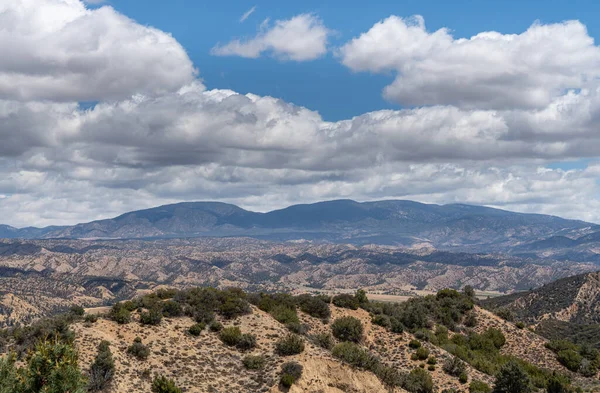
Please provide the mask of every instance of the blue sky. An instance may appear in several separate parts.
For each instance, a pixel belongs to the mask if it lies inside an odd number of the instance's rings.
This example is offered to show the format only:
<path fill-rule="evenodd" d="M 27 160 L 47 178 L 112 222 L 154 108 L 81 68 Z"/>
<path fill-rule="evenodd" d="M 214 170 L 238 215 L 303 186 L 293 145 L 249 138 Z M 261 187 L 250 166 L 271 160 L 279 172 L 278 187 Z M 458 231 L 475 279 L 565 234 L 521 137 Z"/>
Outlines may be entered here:
<path fill-rule="evenodd" d="M 401 107 L 382 98 L 381 90 L 395 78 L 392 74 L 387 75 L 353 72 L 342 65 L 331 52 L 322 58 L 306 62 L 280 61 L 268 56 L 256 59 L 211 56 L 210 49 L 218 42 L 225 43 L 232 39 L 253 36 L 264 19 L 288 19 L 300 13 L 313 13 L 322 18 L 327 27 L 338 32 L 330 39 L 333 45 L 340 45 L 370 28 L 374 23 L 391 15 L 406 17 L 422 14 L 429 32 L 445 27 L 450 28 L 455 38 L 469 37 L 483 31 L 495 30 L 506 34 L 521 33 L 537 20 L 545 24 L 577 19 L 586 25 L 591 36 L 596 38 L 600 36 L 600 2 L 589 0 L 562 1 L 556 0 L 499 1 L 479 0 L 414 0 L 392 1 L 319 1 L 309 0 L 300 2 L 278 1 L 233 1 L 149 0 L 113 0 L 106 3 L 139 22 L 171 33 L 184 46 L 208 88 L 225 88 L 240 92 L 274 96 L 319 112 L 327 121 L 336 121 L 380 109 Z M 239 23 L 240 16 L 255 5 L 257 10 L 243 23 Z"/>

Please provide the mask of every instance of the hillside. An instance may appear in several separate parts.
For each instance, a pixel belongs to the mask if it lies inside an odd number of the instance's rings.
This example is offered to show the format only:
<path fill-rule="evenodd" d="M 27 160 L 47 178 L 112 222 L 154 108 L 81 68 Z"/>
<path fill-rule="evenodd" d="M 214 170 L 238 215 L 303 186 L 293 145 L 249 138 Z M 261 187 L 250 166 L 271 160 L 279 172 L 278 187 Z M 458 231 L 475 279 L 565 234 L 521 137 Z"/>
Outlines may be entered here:
<path fill-rule="evenodd" d="M 27 228 L 20 230 L 8 227 L 0 228 L 0 235 L 9 238 L 96 238 L 113 239 L 223 236 L 245 236 L 273 240 L 292 240 L 303 239 L 342 243 L 404 245 L 427 244 L 436 248 L 457 249 L 473 252 L 501 251 L 523 243 L 527 243 L 554 236 L 587 233 L 593 224 L 544 215 L 515 213 L 486 207 L 457 204 L 442 205 L 424 204 L 411 201 L 393 200 L 361 203 L 349 200 L 337 200 L 304 205 L 295 205 L 284 209 L 263 213 L 251 212 L 230 204 L 214 202 L 194 202 L 169 205 L 127 213 L 115 218 L 79 224 L 75 226 L 39 229 Z"/>
<path fill-rule="evenodd" d="M 304 296 L 293 297 L 283 294 L 244 294 L 238 291 L 216 291 L 209 289 L 192 289 L 182 292 L 166 290 L 108 308 L 90 309 L 84 318 L 71 314 L 69 321 L 74 337 L 61 330 L 65 340 L 72 338 L 79 355 L 79 368 L 86 374 L 98 353 L 100 342 L 107 341 L 113 356 L 115 371 L 103 392 L 148 392 L 155 377 L 165 376 L 185 392 L 287 392 L 280 384 L 283 363 L 295 362 L 301 369 L 300 376 L 294 379 L 289 392 L 340 393 L 394 392 L 429 393 L 453 389 L 460 391 L 477 386 L 494 384 L 503 364 L 517 361 L 525 366 L 532 384 L 541 389 L 551 377 L 551 371 L 556 371 L 571 379 L 573 386 L 596 389 L 599 384 L 592 378 L 584 378 L 565 369 L 545 346 L 546 341 L 532 332 L 523 330 L 472 304 L 468 296 L 452 291 L 441 291 L 437 295 L 392 306 L 369 301 L 357 294 L 331 298 Z M 45 328 L 35 327 L 20 334 L 20 341 L 11 341 L 11 331 L 0 336 L 0 349 L 24 353 L 29 343 L 36 343 L 36 334 L 45 334 L 53 323 L 45 322 Z M 454 317 L 458 332 L 449 332 L 440 318 L 453 309 L 460 313 Z M 252 340 L 227 342 L 224 334 L 234 327 Z M 414 306 L 426 311 L 426 320 L 416 323 Z M 256 369 L 246 363 L 249 357 L 262 360 Z M 360 329 L 344 327 L 341 321 L 360 325 Z M 137 338 L 141 339 L 135 352 L 129 349 Z M 472 313 L 476 323 L 466 322 Z M 198 333 L 190 333 L 199 321 Z"/>
<path fill-rule="evenodd" d="M 334 293 L 364 288 L 373 293 L 394 296 L 408 296 L 450 287 L 459 288 L 470 285 L 479 291 L 504 293 L 536 287 L 556 279 L 597 269 L 593 264 L 526 259 L 498 254 L 474 254 L 439 251 L 427 248 L 407 249 L 386 247 L 301 243 L 283 243 L 245 238 L 202 238 L 196 239 L 87 241 L 83 240 L 0 240 L 0 327 L 59 312 L 72 303 L 91 307 L 133 297 L 138 293 L 166 285 L 178 288 L 193 286 L 235 286 L 250 290 L 321 291 Z"/>
<path fill-rule="evenodd" d="M 593 324 L 600 323 L 600 272 L 593 272 L 565 278 L 552 282 L 534 290 L 504 297 L 499 297 L 483 301 L 484 305 L 491 308 L 504 308 L 513 312 L 517 319 L 533 323 L 548 319 L 581 324 Z"/>

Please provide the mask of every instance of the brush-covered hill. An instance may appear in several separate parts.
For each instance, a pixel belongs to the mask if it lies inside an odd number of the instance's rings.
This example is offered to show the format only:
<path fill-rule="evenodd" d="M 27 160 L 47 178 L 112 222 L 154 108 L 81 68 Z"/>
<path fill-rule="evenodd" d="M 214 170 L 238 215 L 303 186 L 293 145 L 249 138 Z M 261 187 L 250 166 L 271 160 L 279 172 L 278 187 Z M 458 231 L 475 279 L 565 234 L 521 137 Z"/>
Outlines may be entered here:
<path fill-rule="evenodd" d="M 595 324 L 600 323 L 600 272 L 591 272 L 557 280 L 533 290 L 495 298 L 484 301 L 484 305 L 493 308 L 503 308 L 512 312 L 516 318 L 529 323 L 533 323 L 548 319 L 581 324 Z"/>
<path fill-rule="evenodd" d="M 530 325 L 539 334 L 551 340 L 560 340 L 567 339 L 579 345 L 590 345 L 596 348 L 600 348 L 600 272 L 591 272 L 557 280 L 534 290 L 517 293 L 485 300 L 481 302 L 483 306 L 511 320 L 520 321 Z"/>
<path fill-rule="evenodd" d="M 164 290 L 106 308 L 84 311 L 76 307 L 67 316 L 35 322 L 31 327 L 7 329 L 0 336 L 0 349 L 5 352 L 14 351 L 24 361 L 1 367 L 6 377 L 0 384 L 0 391 L 8 385 L 21 366 L 20 375 L 28 375 L 33 360 L 55 355 L 50 365 L 63 365 L 65 350 L 54 351 L 35 343 L 52 332 L 61 345 L 71 346 L 78 352 L 78 363 L 70 357 L 68 381 L 77 377 L 71 368 L 75 365 L 83 377 L 74 381 L 72 386 L 86 386 L 93 391 L 116 392 L 292 392 L 337 393 L 397 392 L 426 393 L 455 391 L 488 392 L 492 385 L 512 384 L 516 374 L 525 388 L 544 389 L 551 384 L 568 390 L 576 387 L 597 388 L 597 380 L 567 370 L 545 346 L 546 340 L 532 332 L 517 327 L 478 307 L 469 294 L 444 289 L 435 295 L 396 304 L 370 302 L 361 290 L 354 295 L 323 296 L 274 294 L 246 294 L 239 290 L 220 291 L 208 288 L 195 288 L 182 291 Z M 52 366 L 41 370 L 35 369 L 38 376 L 53 372 Z M 73 387 L 69 391 L 80 392 Z"/>
<path fill-rule="evenodd" d="M 528 243 L 551 237 L 587 233 L 594 225 L 580 221 L 563 219 L 555 216 L 517 213 L 485 207 L 460 204 L 438 205 L 401 200 L 391 200 L 359 203 L 351 200 L 336 200 L 311 204 L 294 205 L 284 209 L 261 213 L 249 211 L 234 205 L 215 202 L 196 202 L 180 203 L 126 213 L 118 217 L 65 227 L 36 229 L 28 228 L 21 230 L 9 227 L 0 227 L 0 236 L 12 238 L 102 238 L 107 239 L 156 238 L 217 236 L 247 236 L 272 240 L 296 240 L 301 239 L 360 244 L 381 244 L 409 246 L 426 243 L 438 248 L 459 249 L 470 251 L 500 251 L 524 243 Z"/>

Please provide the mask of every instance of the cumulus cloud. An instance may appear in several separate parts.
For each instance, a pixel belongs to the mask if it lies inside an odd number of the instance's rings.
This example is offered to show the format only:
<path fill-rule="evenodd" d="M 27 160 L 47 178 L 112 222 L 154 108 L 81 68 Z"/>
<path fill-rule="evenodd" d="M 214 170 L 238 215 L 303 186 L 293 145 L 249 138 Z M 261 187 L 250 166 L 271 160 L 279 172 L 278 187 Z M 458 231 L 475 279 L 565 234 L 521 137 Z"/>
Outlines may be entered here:
<path fill-rule="evenodd" d="M 534 23 L 528 30 L 520 34 L 503 34 L 493 31 L 480 33 L 470 38 L 454 38 L 448 29 L 444 28 L 431 32 L 426 30 L 424 19 L 419 16 L 407 19 L 392 16 L 374 25 L 369 31 L 353 39 L 340 48 L 339 55 L 343 64 L 355 71 L 396 72 L 397 76 L 393 83 L 384 89 L 384 96 L 407 106 L 440 105 L 451 105 L 467 108 L 488 109 L 543 108 L 567 90 L 585 88 L 599 76 L 600 50 L 589 35 L 585 26 L 577 21 L 549 24 Z"/>
<path fill-rule="evenodd" d="M 170 35 L 156 29 L 140 25 L 108 6 L 88 10 L 80 0 L 5 0 L 0 3 L 0 46 L 2 53 L 0 60 L 0 98 L 20 100 L 97 101 L 127 98 L 133 94 L 158 94 L 179 89 L 183 85 L 195 80 L 195 70 L 183 47 Z"/>
<path fill-rule="evenodd" d="M 218 45 L 213 48 L 211 54 L 219 56 L 237 56 L 249 58 L 257 58 L 267 52 L 278 58 L 283 60 L 302 61 L 313 60 L 322 56 L 327 52 L 327 43 L 330 32 L 319 18 L 311 14 L 300 14 L 288 20 L 278 20 L 272 26 L 267 22 L 262 24 L 259 32 L 255 37 L 245 40 L 235 39 L 224 45 Z"/>
<path fill-rule="evenodd" d="M 592 163 L 582 170 L 546 169 L 547 162 L 599 156 L 600 89 L 592 83 L 581 82 L 582 89 L 554 94 L 553 89 L 568 82 L 539 83 L 550 92 L 546 103 L 495 107 L 483 98 L 480 105 L 463 101 L 398 110 L 377 111 L 334 122 L 325 121 L 316 111 L 271 97 L 219 89 L 207 90 L 194 76 L 193 66 L 178 43 L 166 33 L 138 25 L 107 6 L 91 11 L 76 0 L 37 0 L 13 1 L 0 4 L 0 24 L 18 37 L 19 48 L 0 33 L 0 52 L 13 54 L 0 61 L 0 221 L 18 226 L 68 224 L 117 215 L 126 211 L 185 200 L 220 200 L 263 212 L 291 204 L 338 198 L 371 199 L 402 198 L 436 203 L 463 202 L 504 207 L 520 211 L 550 213 L 600 222 L 599 164 Z M 402 21 L 419 44 L 408 48 L 413 41 L 406 41 L 400 54 L 392 50 L 376 62 L 377 54 L 352 60 L 358 69 L 375 71 L 394 70 L 402 57 L 420 67 L 438 62 L 435 51 L 459 44 L 445 31 L 427 33 L 419 19 L 411 23 Z M 294 60 L 311 58 L 309 45 L 290 41 L 306 38 L 307 33 L 283 38 L 273 32 L 287 29 L 286 20 L 262 31 L 256 39 L 269 44 L 258 44 L 257 56 L 264 52 Z M 84 98 L 100 101 L 87 109 L 76 103 Z M 32 45 L 34 36 L 46 41 L 51 50 Z M 478 76 L 475 80 L 485 93 L 488 80 Z M 578 69 L 575 52 L 566 62 Z M 1 84 L 10 77 L 23 84 Z M 557 75 L 565 71 L 553 62 Z M 169 69 L 164 75 L 158 75 L 163 66 Z M 534 85 L 526 81 L 524 90 Z"/>

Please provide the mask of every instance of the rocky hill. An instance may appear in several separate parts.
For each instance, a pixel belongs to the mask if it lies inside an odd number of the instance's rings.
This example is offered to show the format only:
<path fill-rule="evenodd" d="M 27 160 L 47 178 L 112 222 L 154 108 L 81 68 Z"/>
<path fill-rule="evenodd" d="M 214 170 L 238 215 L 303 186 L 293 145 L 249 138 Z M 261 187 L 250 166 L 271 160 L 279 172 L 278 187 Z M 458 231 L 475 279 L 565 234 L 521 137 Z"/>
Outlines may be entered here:
<path fill-rule="evenodd" d="M 503 308 L 511 311 L 518 319 L 532 323 L 547 319 L 551 319 L 566 322 L 573 322 L 579 324 L 591 324 L 600 323 L 600 272 L 592 272 L 561 279 L 542 286 L 534 290 L 496 298 L 484 301 L 485 305 L 492 308 Z"/>
<path fill-rule="evenodd" d="M 157 378 L 165 377 L 184 392 L 273 392 L 289 391 L 282 385 L 284 364 L 293 364 L 301 371 L 291 382 L 290 392 L 339 393 L 396 392 L 427 393 L 455 390 L 488 391 L 489 387 L 499 382 L 506 363 L 519 368 L 527 382 L 538 389 L 544 388 L 557 372 L 563 375 L 562 383 L 570 379 L 572 385 L 590 389 L 598 389 L 597 377 L 584 377 L 565 368 L 545 346 L 546 340 L 532 332 L 519 328 L 476 306 L 468 295 L 446 290 L 432 296 L 389 307 L 384 304 L 369 301 L 360 294 L 334 297 L 244 294 L 237 290 L 191 289 L 182 293 L 167 290 L 108 308 L 89 309 L 83 318 L 72 313 L 68 320 L 74 336 L 66 332 L 63 323 L 41 322 L 31 329 L 7 332 L 0 336 L 0 350 L 25 353 L 28 345 L 54 326 L 60 326 L 62 340 L 72 341 L 79 354 L 79 369 L 92 380 L 98 380 L 90 371 L 98 358 L 100 343 L 107 342 L 115 367 L 102 389 L 106 392 L 148 392 Z M 20 338 L 15 342 L 11 337 L 16 331 Z M 422 322 L 414 318 L 418 314 L 424 316 Z M 452 326 L 455 331 L 450 333 L 445 325 Z M 451 320 L 445 318 L 449 311 L 453 316 Z"/>
<path fill-rule="evenodd" d="M 0 228 L 0 235 L 9 238 L 107 238 L 111 239 L 188 237 L 217 236 L 245 236 L 273 240 L 295 240 L 302 239 L 341 243 L 403 245 L 427 244 L 436 248 L 457 249 L 473 252 L 501 251 L 523 243 L 529 243 L 554 236 L 574 236 L 592 231 L 593 224 L 546 215 L 516 213 L 484 207 L 458 204 L 441 205 L 425 204 L 410 201 L 394 200 L 358 203 L 350 200 L 338 200 L 304 205 L 295 205 L 284 209 L 263 213 L 251 212 L 230 204 L 207 202 L 181 203 L 127 213 L 115 218 L 80 224 L 74 226 L 37 229 L 33 228 L 18 229 L 7 227 Z"/>

